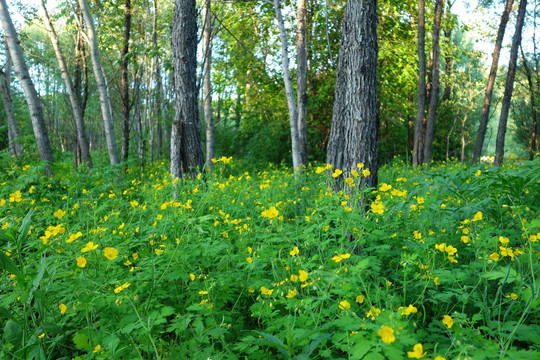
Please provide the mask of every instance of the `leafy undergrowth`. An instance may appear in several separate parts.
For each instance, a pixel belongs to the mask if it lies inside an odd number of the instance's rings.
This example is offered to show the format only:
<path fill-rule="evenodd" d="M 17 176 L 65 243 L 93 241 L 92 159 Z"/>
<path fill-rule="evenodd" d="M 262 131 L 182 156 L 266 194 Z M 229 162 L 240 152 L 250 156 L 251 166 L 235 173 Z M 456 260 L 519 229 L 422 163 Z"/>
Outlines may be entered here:
<path fill-rule="evenodd" d="M 0 176 L 0 323 L 2 330 L 0 358 L 27 359 L 383 359 L 421 358 L 432 359 L 531 359 L 540 357 L 539 275 L 540 207 L 540 162 L 514 162 L 499 170 L 483 166 L 465 168 L 452 163 L 438 165 L 429 170 L 414 170 L 399 162 L 381 168 L 378 190 L 354 192 L 357 178 L 345 179 L 346 193 L 332 192 L 325 167 L 310 166 L 297 182 L 289 169 L 268 166 L 265 170 L 247 172 L 241 163 L 222 157 L 204 179 L 185 180 L 171 185 L 167 164 L 161 163 L 143 174 L 106 167 L 76 172 L 61 164 L 54 179 L 42 178 L 40 166 L 12 163 Z M 369 196 L 374 200 L 366 213 L 361 210 Z M 175 184 L 179 196 L 173 198 Z"/>

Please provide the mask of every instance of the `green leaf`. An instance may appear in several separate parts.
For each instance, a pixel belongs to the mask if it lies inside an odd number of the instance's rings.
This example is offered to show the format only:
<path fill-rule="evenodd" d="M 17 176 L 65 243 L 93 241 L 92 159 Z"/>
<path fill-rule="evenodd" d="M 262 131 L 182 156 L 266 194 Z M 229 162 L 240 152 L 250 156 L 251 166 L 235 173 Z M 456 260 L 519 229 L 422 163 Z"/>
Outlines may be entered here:
<path fill-rule="evenodd" d="M 22 329 L 19 324 L 13 321 L 9 320 L 8 320 L 5 325 L 4 327 L 4 331 L 3 338 L 7 341 L 5 342 L 10 343 L 14 345 L 19 346 L 21 345 L 22 335 Z"/>
<path fill-rule="evenodd" d="M 90 344 L 89 343 L 88 336 L 84 333 L 78 333 L 73 337 L 73 341 L 77 349 L 84 349 L 89 348 Z"/>
<path fill-rule="evenodd" d="M 11 259 L 11 258 L 7 256 L 4 252 L 0 252 L 0 270 L 4 270 L 10 273 L 15 275 L 20 278 L 22 277 L 22 274 L 18 268 L 15 264 Z"/>

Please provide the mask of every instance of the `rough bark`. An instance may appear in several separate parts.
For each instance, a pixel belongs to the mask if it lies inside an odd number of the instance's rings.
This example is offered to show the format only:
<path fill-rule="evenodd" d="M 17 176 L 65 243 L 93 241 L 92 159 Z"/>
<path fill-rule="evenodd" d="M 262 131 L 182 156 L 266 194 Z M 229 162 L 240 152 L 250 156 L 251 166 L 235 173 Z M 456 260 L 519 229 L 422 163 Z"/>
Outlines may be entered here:
<path fill-rule="evenodd" d="M 44 0 L 41 0 L 41 6 L 44 16 L 43 18 L 45 23 L 46 28 L 49 33 L 62 76 L 67 90 L 75 122 L 77 137 L 77 143 L 82 160 L 90 168 L 93 166 L 88 144 L 83 116 L 79 97 L 76 93 L 62 52 L 58 38 L 50 19 Z"/>
<path fill-rule="evenodd" d="M 101 110 L 104 124 L 104 128 L 110 163 L 111 165 L 115 165 L 119 163 L 117 145 L 113 122 L 113 116 L 107 83 L 102 69 L 96 33 L 92 15 L 91 15 L 88 4 L 86 0 L 77 0 L 81 9 L 87 30 L 87 35 L 93 67 L 93 70 L 97 85 L 100 101 Z"/>
<path fill-rule="evenodd" d="M 121 52 L 121 90 L 122 112 L 122 131 L 123 137 L 122 141 L 121 156 L 123 162 L 128 161 L 129 151 L 129 145 L 130 141 L 129 137 L 130 133 L 129 89 L 128 77 L 129 56 L 129 45 L 131 29 L 131 0 L 125 0 L 124 7 L 124 33 L 123 44 Z"/>
<path fill-rule="evenodd" d="M 335 168 L 343 171 L 343 177 L 350 176 L 351 170 L 355 169 L 358 163 L 363 163 L 371 173 L 367 178 L 360 175 L 359 186 L 377 187 L 379 118 L 377 102 L 377 58 L 378 54 L 377 33 L 377 0 L 348 0 L 346 4 L 341 33 L 342 34 L 337 71 L 334 108 L 326 161 Z M 343 184 L 338 177 L 337 184 Z"/>
<path fill-rule="evenodd" d="M 212 115 L 212 97 L 211 74 L 212 46 L 212 23 L 211 0 L 205 0 L 203 7 L 203 43 L 204 55 L 203 72 L 204 76 L 203 81 L 203 110 L 206 133 L 206 166 L 213 169 L 213 163 L 211 160 L 214 156 L 214 125 Z"/>
<path fill-rule="evenodd" d="M 6 53 L 6 61 L 5 72 L 0 70 L 0 93 L 3 102 L 7 120 L 8 128 L 8 140 L 9 152 L 11 156 L 20 157 L 22 154 L 22 147 L 19 141 L 19 129 L 14 115 L 13 104 L 10 87 L 11 67 L 11 59 L 9 55 L 9 49 Z"/>
<path fill-rule="evenodd" d="M 0 21 L 2 25 L 6 42 L 8 46 L 14 69 L 18 77 L 25 96 L 26 101 L 29 107 L 32 125 L 33 130 L 39 154 L 41 160 L 47 162 L 53 162 L 54 160 L 51 146 L 44 119 L 43 112 L 39 98 L 33 83 L 30 77 L 17 34 L 10 16 L 5 0 L 0 0 Z M 50 168 L 47 164 L 46 171 L 47 174 L 52 175 Z"/>
<path fill-rule="evenodd" d="M 294 172 L 296 175 L 301 168 L 301 161 L 302 161 L 299 141 L 297 121 L 297 109 L 296 104 L 290 71 L 288 53 L 288 41 L 281 9 L 281 0 L 274 0 L 273 2 L 276 15 L 276 19 L 280 34 L 281 46 L 281 55 L 282 71 L 289 114 L 291 139 L 293 166 Z"/>
<path fill-rule="evenodd" d="M 502 105 L 496 142 L 496 149 L 494 163 L 496 167 L 501 166 L 503 161 L 506 130 L 514 82 L 516 71 L 516 65 L 518 53 L 518 49 L 521 43 L 523 25 L 526 12 L 527 0 L 520 0 L 514 36 L 512 41 L 512 45 L 510 53 L 510 58 Z"/>
<path fill-rule="evenodd" d="M 431 162 L 435 123 L 439 96 L 439 75 L 440 39 L 440 32 L 441 22 L 444 4 L 444 0 L 436 0 L 435 9 L 435 17 L 433 26 L 432 43 L 433 65 L 431 73 L 431 90 L 429 107 L 426 125 L 426 129 L 423 150 L 423 157 L 422 162 L 428 164 Z"/>
<path fill-rule="evenodd" d="M 412 161 L 414 166 L 422 165 L 423 147 L 423 129 L 425 109 L 426 93 L 426 65 L 425 42 L 425 0 L 419 0 L 418 11 L 418 41 L 417 41 L 419 65 L 419 78 L 417 98 L 417 110 L 414 134 L 413 157 Z"/>
<path fill-rule="evenodd" d="M 498 63 L 506 26 L 512 9 L 513 0 L 507 0 L 505 9 L 501 17 L 501 21 L 499 26 L 494 49 L 492 56 L 492 61 L 490 71 L 487 82 L 486 91 L 482 108 L 479 127 L 476 140 L 473 158 L 473 163 L 478 163 L 482 154 L 482 150 L 487 129 L 487 125 L 488 123 L 492 97 L 498 67 Z"/>
<path fill-rule="evenodd" d="M 538 124 L 537 113 L 537 109 L 535 99 L 535 90 L 533 85 L 532 72 L 528 65 L 527 60 L 524 53 L 521 47 L 522 61 L 529 88 L 529 94 L 531 106 L 532 116 L 532 122 L 531 137 L 530 154 L 529 156 L 530 160 L 533 160 L 535 156 L 537 145 L 537 132 Z"/>
<path fill-rule="evenodd" d="M 195 0 L 176 0 L 172 28 L 172 55 L 174 76 L 176 120 L 181 136 L 178 140 L 171 135 L 171 140 L 180 142 L 179 146 L 174 149 L 180 151 L 181 166 L 183 174 L 190 174 L 193 178 L 203 169 L 204 163 L 203 147 L 199 132 L 198 90 L 196 80 L 197 61 L 196 57 L 197 47 L 197 14 Z M 171 160 L 178 154 L 171 154 Z"/>
<path fill-rule="evenodd" d="M 299 146 L 300 150 L 301 164 L 307 166 L 308 162 L 307 155 L 308 151 L 307 146 L 307 103 L 308 99 L 307 92 L 307 59 L 306 42 L 307 44 L 306 31 L 307 0 L 297 0 L 297 12 L 296 16 L 297 26 L 296 40 L 297 58 L 297 69 L 296 73 L 297 81 L 297 127 Z"/>

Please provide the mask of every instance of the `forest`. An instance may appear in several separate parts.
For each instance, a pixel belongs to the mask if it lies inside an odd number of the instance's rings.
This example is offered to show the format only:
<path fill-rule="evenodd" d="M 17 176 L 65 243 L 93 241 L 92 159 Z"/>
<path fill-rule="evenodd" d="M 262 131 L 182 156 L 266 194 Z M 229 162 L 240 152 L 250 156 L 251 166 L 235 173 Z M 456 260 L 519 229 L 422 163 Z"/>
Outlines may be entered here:
<path fill-rule="evenodd" d="M 155 0 L 0 0 L 0 169 L 0 359 L 532 359 L 540 356 L 540 248 L 540 129 L 537 105 L 540 100 L 540 57 L 537 46 L 537 0 L 409 0 L 267 1 Z"/>

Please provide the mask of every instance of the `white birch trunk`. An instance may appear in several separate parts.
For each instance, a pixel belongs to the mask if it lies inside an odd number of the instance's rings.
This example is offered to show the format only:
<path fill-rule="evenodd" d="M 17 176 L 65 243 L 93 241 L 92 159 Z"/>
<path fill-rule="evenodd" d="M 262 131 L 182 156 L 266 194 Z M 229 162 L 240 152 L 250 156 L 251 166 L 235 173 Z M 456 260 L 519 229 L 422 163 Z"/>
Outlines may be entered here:
<path fill-rule="evenodd" d="M 204 75 L 203 82 L 203 110 L 206 129 L 206 166 L 213 169 L 213 163 L 211 160 L 214 156 L 214 126 L 212 116 L 212 103 L 211 70 L 212 48 L 211 37 L 212 27 L 211 4 L 211 0 L 205 0 L 203 8 L 203 39 L 204 58 L 203 71 Z"/>

